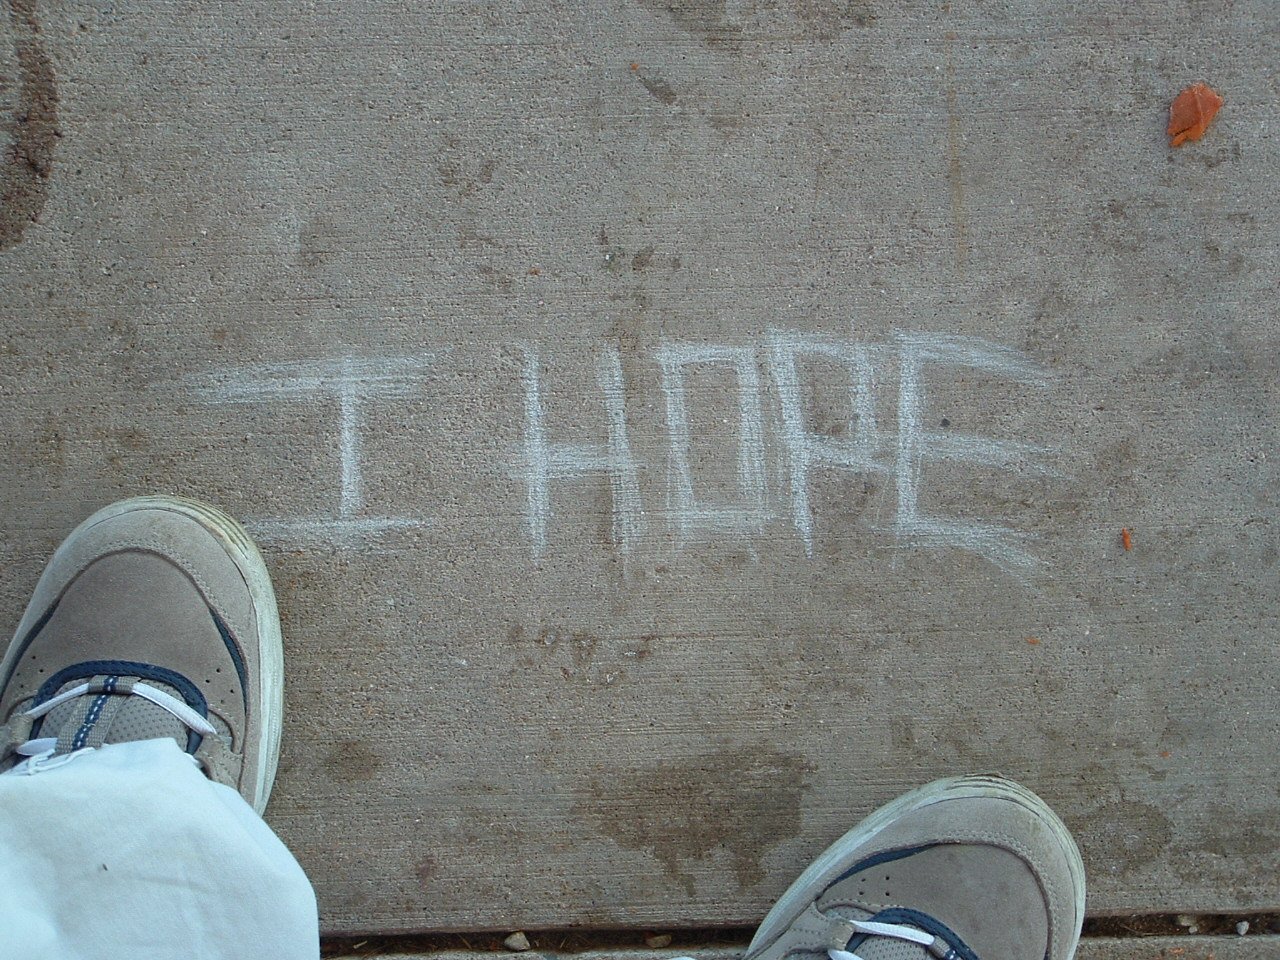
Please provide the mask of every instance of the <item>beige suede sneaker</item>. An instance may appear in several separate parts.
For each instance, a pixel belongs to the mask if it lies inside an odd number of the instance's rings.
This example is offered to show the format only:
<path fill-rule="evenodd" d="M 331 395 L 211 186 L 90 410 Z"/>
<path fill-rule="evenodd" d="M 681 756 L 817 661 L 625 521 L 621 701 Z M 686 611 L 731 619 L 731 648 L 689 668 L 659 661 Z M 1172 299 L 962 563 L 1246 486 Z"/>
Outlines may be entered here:
<path fill-rule="evenodd" d="M 171 737 L 200 763 L 208 777 L 237 789 L 260 814 L 264 810 L 274 781 L 281 733 L 283 658 L 276 602 L 265 563 L 242 527 L 222 512 L 193 500 L 155 496 L 122 501 L 100 510 L 70 533 L 44 571 L 0 668 L 0 771 L 118 742 Z"/>
<path fill-rule="evenodd" d="M 1015 783 L 998 777 L 972 776 L 937 781 L 916 790 L 878 810 L 825 851 L 783 895 L 763 921 L 743 960 L 780 960 L 791 955 L 846 960 L 1071 960 L 1078 942 L 1085 906 L 1084 871 L 1079 852 L 1065 825 L 1037 796 Z"/>

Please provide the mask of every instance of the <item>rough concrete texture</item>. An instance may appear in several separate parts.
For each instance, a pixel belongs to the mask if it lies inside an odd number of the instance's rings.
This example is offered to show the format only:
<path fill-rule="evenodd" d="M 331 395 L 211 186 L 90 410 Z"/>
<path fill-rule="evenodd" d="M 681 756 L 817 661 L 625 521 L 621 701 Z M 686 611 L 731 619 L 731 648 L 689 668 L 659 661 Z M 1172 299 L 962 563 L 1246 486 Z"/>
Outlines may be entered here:
<path fill-rule="evenodd" d="M 1177 936 L 1173 937 L 1104 937 L 1083 939 L 1076 954 L 1077 960 L 1273 960 L 1280 957 L 1280 936 L 1220 937 Z M 569 953 L 535 952 L 522 955 L 529 960 L 682 960 L 678 950 L 657 951 L 620 949 Z M 387 960 L 509 960 L 513 954 L 476 951 L 455 951 L 409 954 L 372 953 L 356 950 L 350 954 L 332 953 L 326 955 L 336 958 L 344 957 L 377 956 Z M 745 944 L 738 948 L 719 947 L 695 950 L 698 960 L 739 960 L 745 950 Z"/>
<path fill-rule="evenodd" d="M 755 921 L 803 865 L 856 819 L 909 786 L 956 771 L 1003 771 L 1042 792 L 1080 835 L 1095 912 L 1273 909 L 1280 904 L 1276 518 L 1277 28 L 1270 0 L 889 3 L 878 0 L 603 0 L 595 3 L 6 2 L 0 56 L 6 143 L 0 252 L 3 614 L 13 624 L 56 542 L 94 506 L 142 491 L 178 491 L 218 503 L 251 521 L 278 580 L 288 655 L 286 744 L 269 818 L 316 881 L 325 931 L 739 924 Z M 1201 79 L 1227 101 L 1204 140 L 1171 152 L 1163 135 L 1169 101 Z"/>

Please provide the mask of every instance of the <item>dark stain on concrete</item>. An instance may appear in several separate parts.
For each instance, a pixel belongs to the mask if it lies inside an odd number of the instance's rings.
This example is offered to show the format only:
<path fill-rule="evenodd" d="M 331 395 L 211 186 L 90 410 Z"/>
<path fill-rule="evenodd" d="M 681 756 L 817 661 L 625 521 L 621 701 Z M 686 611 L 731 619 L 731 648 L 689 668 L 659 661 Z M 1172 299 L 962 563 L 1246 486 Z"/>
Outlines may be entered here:
<path fill-rule="evenodd" d="M 419 883 L 423 889 L 429 889 L 438 872 L 438 865 L 433 855 L 426 855 L 423 859 L 419 861 L 415 867 L 415 874 Z"/>
<path fill-rule="evenodd" d="M 475 268 L 478 274 L 497 288 L 504 291 L 508 291 L 514 286 L 514 279 L 509 275 L 495 268 L 489 264 L 480 264 Z"/>
<path fill-rule="evenodd" d="M 627 261 L 623 247 L 614 246 L 606 249 L 602 255 L 601 264 L 601 269 L 607 273 L 620 274 L 626 269 Z"/>
<path fill-rule="evenodd" d="M 1215 152 L 1198 155 L 1206 169 L 1213 169 L 1225 162 L 1232 162 L 1239 161 L 1242 156 L 1241 145 L 1237 142 L 1230 147 L 1221 147 Z"/>
<path fill-rule="evenodd" d="M 830 40 L 852 28 L 865 28 L 873 26 L 878 19 L 873 0 L 795 0 L 796 13 L 805 25 L 809 34 L 820 40 Z"/>
<path fill-rule="evenodd" d="M 42 429 L 36 435 L 39 461 L 44 464 L 52 475 L 59 477 L 65 473 L 67 464 L 67 441 L 65 429 L 56 416 L 46 415 Z"/>
<path fill-rule="evenodd" d="M 677 94 L 671 86 L 660 78 L 639 74 L 638 79 L 647 92 L 664 105 L 673 105 L 677 99 Z"/>
<path fill-rule="evenodd" d="M 486 159 L 473 169 L 469 169 L 457 160 L 450 158 L 437 163 L 437 170 L 442 184 L 454 190 L 459 197 L 466 198 L 474 196 L 484 187 L 492 184 L 497 164 L 494 159 Z M 457 146 L 457 141 L 453 138 L 446 138 L 446 145 L 451 148 Z"/>
<path fill-rule="evenodd" d="M 746 114 L 720 111 L 708 114 L 708 123 L 716 132 L 727 139 L 737 132 L 744 124 L 746 120 Z"/>
<path fill-rule="evenodd" d="M 718 850 L 726 852 L 740 888 L 756 885 L 766 877 L 761 861 L 770 848 L 798 835 L 801 829 L 801 804 L 813 766 L 803 759 L 762 745 L 729 749 L 707 755 L 622 769 L 589 785 L 590 800 L 579 801 L 577 813 L 625 849 L 651 853 L 691 897 L 696 889 L 689 866 Z"/>
<path fill-rule="evenodd" d="M 905 717 L 900 716 L 890 718 L 889 722 L 891 742 L 896 751 L 906 755 L 914 755 L 916 751 L 917 741 L 912 721 Z"/>
<path fill-rule="evenodd" d="M 730 0 L 639 0 L 644 7 L 667 14 L 678 27 L 697 37 L 710 48 L 738 54 L 742 47 L 744 27 L 749 25 L 749 18 L 758 8 L 775 14 L 772 4 L 758 6 L 735 3 Z M 874 25 L 877 19 L 874 0 L 793 0 L 795 13 L 807 37 L 819 40 L 830 40 L 849 29 Z"/>
<path fill-rule="evenodd" d="M 605 637 L 579 630 L 544 626 L 534 632 L 516 624 L 507 631 L 507 643 L 536 651 L 539 659 L 559 668 L 562 678 L 594 685 L 607 686 L 627 681 L 627 674 L 623 667 L 646 660 L 652 655 L 655 634 L 636 637 Z M 526 668 L 533 668 L 534 658 L 525 660 Z"/>
<path fill-rule="evenodd" d="M 1231 896 L 1243 905 L 1256 905 L 1268 881 L 1280 867 L 1280 828 L 1276 810 L 1249 813 L 1210 803 L 1204 818 L 1206 828 L 1189 836 L 1183 855 L 1171 858 L 1171 868 L 1188 885 L 1209 885 Z"/>
<path fill-rule="evenodd" d="M 1238 390 L 1251 389 L 1266 379 L 1266 371 L 1273 370 L 1277 358 L 1276 351 L 1265 348 L 1254 349 L 1235 343 L 1228 335 L 1200 337 L 1181 341 L 1146 359 L 1146 368 L 1159 376 L 1164 383 L 1178 384 L 1189 393 L 1198 393 L 1209 388 L 1223 389 L 1229 387 Z"/>
<path fill-rule="evenodd" d="M 1140 465 L 1138 441 L 1134 435 L 1125 435 L 1099 447 L 1094 455 L 1095 466 L 1098 471 L 1111 473 L 1116 480 L 1122 478 L 1132 482 L 1132 471 Z"/>
<path fill-rule="evenodd" d="M 496 249 L 501 247 L 500 243 L 493 237 L 479 232 L 476 228 L 465 223 L 458 227 L 458 245 L 460 249 L 482 248 L 487 247 Z"/>
<path fill-rule="evenodd" d="M 136 452 L 144 449 L 148 446 L 149 440 L 148 435 L 134 427 L 122 427 L 109 430 L 104 436 L 104 439 L 109 439 L 118 447 Z"/>
<path fill-rule="evenodd" d="M 313 269 L 327 264 L 333 257 L 339 242 L 334 227 L 325 220 L 313 219 L 303 225 L 299 232 L 299 256 L 302 266 Z"/>
<path fill-rule="evenodd" d="M 1173 833 L 1170 821 L 1159 808 L 1149 804 L 1122 800 L 1105 804 L 1072 827 L 1080 841 L 1083 857 L 1093 871 L 1112 877 L 1127 878 L 1160 860 L 1172 840 Z"/>
<path fill-rule="evenodd" d="M 640 0 L 641 6 L 668 15 L 678 27 L 697 37 L 709 47 L 735 53 L 739 51 L 741 42 L 741 24 L 732 21 L 729 15 L 730 9 L 728 0 Z"/>
<path fill-rule="evenodd" d="M 651 265 L 655 251 L 653 246 L 649 245 L 637 252 L 632 258 L 632 269 L 635 271 L 642 271 Z"/>
<path fill-rule="evenodd" d="M 516 624 L 508 631 L 508 641 L 514 644 L 530 643 L 537 649 L 549 654 L 555 651 L 564 651 L 575 667 L 581 668 L 590 664 L 601 641 L 601 637 L 583 631 L 544 626 L 535 633 L 527 634 L 522 626 Z"/>
<path fill-rule="evenodd" d="M 18 92 L 16 109 L 8 127 L 12 141 L 0 163 L 0 250 L 8 249 L 19 243 L 27 227 L 38 219 L 47 199 L 55 146 L 62 133 L 58 125 L 58 98 L 52 63 L 43 48 L 34 0 L 7 0 L 18 63 Z"/>
<path fill-rule="evenodd" d="M 1225 808 L 1218 808 L 1215 816 L 1207 817 L 1214 825 L 1190 844 L 1192 851 L 1242 863 L 1260 863 L 1263 857 L 1274 858 L 1280 849 L 1280 811 L 1274 811 L 1265 815 L 1242 816 L 1240 812 Z"/>
<path fill-rule="evenodd" d="M 371 750 L 364 741 L 349 739 L 336 743 L 325 755 L 323 765 L 328 774 L 340 782 L 364 782 L 374 779 L 383 764 L 382 758 Z"/>

